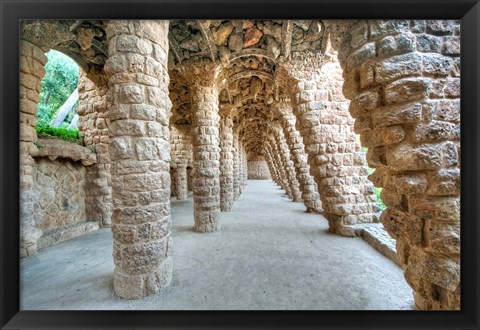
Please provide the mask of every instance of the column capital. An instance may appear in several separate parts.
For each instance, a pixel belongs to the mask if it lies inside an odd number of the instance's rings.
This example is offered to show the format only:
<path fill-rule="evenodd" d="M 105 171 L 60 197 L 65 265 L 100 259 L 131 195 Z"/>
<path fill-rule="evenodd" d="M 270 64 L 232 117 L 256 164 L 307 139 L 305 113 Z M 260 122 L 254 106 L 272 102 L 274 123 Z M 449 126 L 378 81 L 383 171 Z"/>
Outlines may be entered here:
<path fill-rule="evenodd" d="M 222 68 L 220 64 L 212 62 L 211 60 L 204 58 L 199 59 L 195 58 L 196 59 L 190 59 L 181 63 L 184 69 L 181 74 L 189 84 L 191 86 L 211 87 L 216 85 L 218 77 Z"/>

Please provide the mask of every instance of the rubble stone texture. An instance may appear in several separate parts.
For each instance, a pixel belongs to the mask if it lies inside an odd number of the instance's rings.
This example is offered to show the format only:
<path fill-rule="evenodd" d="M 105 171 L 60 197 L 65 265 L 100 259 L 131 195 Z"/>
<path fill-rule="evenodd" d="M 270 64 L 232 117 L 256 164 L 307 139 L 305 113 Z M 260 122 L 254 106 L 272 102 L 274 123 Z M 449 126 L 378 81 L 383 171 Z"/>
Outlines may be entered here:
<path fill-rule="evenodd" d="M 267 180 L 271 179 L 270 171 L 264 156 L 250 156 L 252 157 L 248 157 L 248 180 Z"/>
<path fill-rule="evenodd" d="M 234 158 L 233 145 L 233 123 L 232 118 L 220 118 L 220 149 L 221 147 L 220 156 L 220 207 L 221 211 L 230 211 L 233 206 L 233 185 L 234 163 L 233 156 Z"/>
<path fill-rule="evenodd" d="M 108 110 L 110 121 L 110 151 L 113 195 L 112 227 L 114 238 L 114 260 L 115 264 L 114 289 L 118 296 L 131 299 L 153 294 L 170 284 L 172 277 L 172 247 L 169 191 L 170 187 L 170 150 L 168 120 L 170 109 L 168 98 L 168 78 L 166 61 L 168 50 L 167 34 L 168 30 L 168 21 L 110 21 L 107 30 L 109 41 L 109 57 L 105 65 L 105 71 L 109 78 L 109 87 L 108 96 L 112 105 Z"/>
<path fill-rule="evenodd" d="M 190 70 L 194 73 L 191 78 L 193 83 L 190 87 L 190 91 L 192 99 L 192 113 L 193 159 L 194 175 L 193 184 L 194 206 L 194 230 L 198 232 L 214 232 L 220 230 L 220 158 L 219 135 L 219 123 L 218 92 L 214 84 L 213 76 L 214 66 L 209 63 L 206 64 L 200 63 Z"/>
<path fill-rule="evenodd" d="M 35 203 L 34 213 L 35 223 L 45 234 L 50 230 L 60 227 L 65 227 L 87 219 L 85 208 L 85 191 L 84 189 L 86 168 L 80 163 L 69 160 L 59 159 L 53 161 L 47 158 L 37 158 L 36 162 L 34 180 L 34 189 L 37 196 Z"/>
<path fill-rule="evenodd" d="M 458 21 L 432 20 L 187 20 L 157 21 L 29 21 L 21 22 L 20 67 L 20 123 L 21 257 L 36 254 L 39 237 L 45 242 L 62 239 L 61 229 L 50 236 L 42 236 L 42 227 L 35 222 L 34 209 L 42 200 L 37 198 L 38 182 L 47 187 L 75 183 L 52 178 L 45 182 L 41 168 L 54 166 L 63 157 L 81 174 L 85 192 L 80 188 L 77 196 L 84 196 L 85 220 L 112 227 L 115 241 L 114 254 L 115 265 L 114 290 L 122 298 L 136 298 L 155 293 L 170 283 L 172 275 L 169 195 L 182 199 L 193 189 L 194 207 L 194 230 L 202 233 L 220 230 L 221 211 L 231 211 L 250 178 L 270 176 L 292 200 L 303 202 L 308 212 L 323 212 L 329 222 L 329 231 L 346 236 L 362 236 L 378 245 L 386 255 L 393 256 L 392 240 L 375 238 L 376 233 L 384 233 L 379 220 L 396 243 L 396 259 L 405 271 L 405 279 L 412 288 L 417 309 L 460 309 L 460 26 Z M 83 69 L 79 85 L 79 127 L 87 148 L 95 151 L 95 156 L 70 148 L 64 153 L 49 147 L 40 152 L 36 146 L 35 117 L 46 59 L 43 52 L 52 48 L 59 49 L 76 60 Z M 383 188 L 381 197 L 388 209 L 381 213 L 374 191 L 374 185 Z M 80 218 L 72 214 L 77 233 L 87 230 Z M 368 148 L 366 156 L 360 146 Z"/>
<path fill-rule="evenodd" d="M 322 210 L 320 198 L 315 181 L 310 174 L 310 170 L 307 161 L 307 157 L 304 150 L 303 140 L 295 127 L 296 119 L 292 112 L 291 108 L 287 102 L 279 102 L 275 104 L 276 110 L 280 116 L 281 123 L 286 140 L 291 153 L 291 158 L 294 163 L 297 181 L 298 180 L 302 194 L 302 199 L 307 209 L 307 212 L 321 213 Z"/>
<path fill-rule="evenodd" d="M 234 200 L 237 200 L 240 196 L 240 164 L 239 143 L 239 139 L 238 132 L 234 131 L 233 136 L 233 148 L 234 154 L 233 158 L 234 162 L 233 171 L 233 194 Z"/>
<path fill-rule="evenodd" d="M 186 199 L 188 194 L 188 176 L 187 167 L 191 162 L 192 155 L 191 144 L 191 135 L 186 127 L 179 128 L 181 126 L 170 125 L 171 160 L 170 164 L 173 169 L 172 185 L 174 188 L 171 194 L 179 200 Z"/>
<path fill-rule="evenodd" d="M 40 101 L 39 94 L 41 90 L 41 80 L 45 74 L 44 67 L 48 59 L 40 48 L 29 42 L 22 40 L 20 42 L 20 57 L 19 61 L 20 67 L 19 85 L 20 105 L 20 187 L 20 257 L 34 256 L 37 252 L 37 241 L 42 234 L 42 230 L 35 226 L 35 196 L 37 193 L 34 189 L 34 170 L 35 162 L 31 155 L 37 152 L 36 142 L 37 138 L 35 127 L 37 123 L 36 115 L 37 111 L 37 103 Z"/>
<path fill-rule="evenodd" d="M 78 86 L 79 94 L 79 104 L 77 110 L 79 117 L 79 134 L 84 140 L 85 145 L 95 150 L 97 157 L 97 163 L 86 168 L 87 178 L 85 186 L 87 216 L 89 220 L 96 220 L 101 227 L 111 227 L 111 215 L 112 193 L 109 150 L 108 150 L 110 141 L 108 128 L 110 124 L 110 120 L 107 115 L 107 98 L 106 96 L 108 88 L 106 78 L 104 73 L 90 74 L 88 77 L 81 69 Z"/>

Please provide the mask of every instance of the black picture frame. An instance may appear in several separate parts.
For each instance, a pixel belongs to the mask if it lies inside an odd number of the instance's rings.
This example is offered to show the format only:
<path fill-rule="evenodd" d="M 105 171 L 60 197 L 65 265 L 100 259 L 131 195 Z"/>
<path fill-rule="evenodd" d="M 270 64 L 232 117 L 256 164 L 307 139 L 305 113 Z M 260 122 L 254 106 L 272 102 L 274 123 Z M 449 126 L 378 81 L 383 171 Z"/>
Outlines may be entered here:
<path fill-rule="evenodd" d="M 480 68 L 480 5 L 477 0 L 364 1 L 358 0 L 301 1 L 287 0 L 268 1 L 240 0 L 225 1 L 213 0 L 114 1 L 0 0 L 0 15 L 1 33 L 0 42 L 1 60 L 0 65 L 1 79 L 0 98 L 1 102 L 0 119 L 0 242 L 1 246 L 0 313 L 0 324 L 3 329 L 64 329 L 73 328 L 78 329 L 205 328 L 280 329 L 291 328 L 328 329 L 332 328 L 385 329 L 479 329 L 479 249 L 477 239 L 480 235 L 479 228 L 479 158 L 480 123 L 479 118 Z M 461 311 L 430 312 L 426 311 L 251 311 L 71 311 L 20 311 L 19 296 L 19 113 L 19 19 L 81 19 L 141 19 L 215 18 L 290 19 L 307 18 L 344 19 L 361 18 L 380 19 L 411 18 L 434 19 L 461 19 L 461 146 L 462 150 L 461 229 L 461 270 Z"/>

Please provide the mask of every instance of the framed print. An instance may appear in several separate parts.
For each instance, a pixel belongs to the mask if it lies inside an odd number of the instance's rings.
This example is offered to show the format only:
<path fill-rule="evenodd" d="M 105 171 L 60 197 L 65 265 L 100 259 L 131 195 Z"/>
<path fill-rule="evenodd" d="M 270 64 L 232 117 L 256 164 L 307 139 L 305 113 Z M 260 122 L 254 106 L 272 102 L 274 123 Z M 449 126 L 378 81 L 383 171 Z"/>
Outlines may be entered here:
<path fill-rule="evenodd" d="M 478 145 L 480 6 L 477 1 L 265 1 L 179 1 L 132 2 L 32 1 L 1 1 L 1 193 L 1 329 L 54 328 L 400 328 L 478 329 Z"/>

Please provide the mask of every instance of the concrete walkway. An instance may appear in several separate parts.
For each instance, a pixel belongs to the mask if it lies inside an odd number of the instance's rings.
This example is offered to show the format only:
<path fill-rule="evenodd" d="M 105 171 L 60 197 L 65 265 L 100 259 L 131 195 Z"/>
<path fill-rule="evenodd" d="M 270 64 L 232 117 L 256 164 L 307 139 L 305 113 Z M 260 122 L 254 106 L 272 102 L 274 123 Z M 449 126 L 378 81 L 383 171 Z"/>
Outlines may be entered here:
<path fill-rule="evenodd" d="M 21 261 L 21 309 L 28 310 L 62 309 L 77 310 L 127 309 L 144 310 L 227 310 L 267 309 L 340 310 L 393 310 L 413 308 L 412 290 L 407 284 L 399 267 L 375 250 L 360 238 L 349 238 L 328 234 L 326 219 L 319 215 L 305 213 L 303 204 L 289 201 L 272 181 L 249 181 L 242 197 L 235 203 L 233 212 L 222 214 L 222 231 L 217 233 L 201 234 L 192 231 L 193 219 L 193 204 L 191 196 L 185 201 L 172 201 L 173 234 L 174 242 L 174 278 L 172 285 L 158 295 L 134 301 L 123 300 L 115 297 L 112 290 L 112 275 L 114 267 L 112 257 L 112 237 L 110 229 L 103 229 L 41 250 L 38 255 Z"/>

